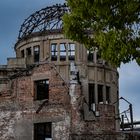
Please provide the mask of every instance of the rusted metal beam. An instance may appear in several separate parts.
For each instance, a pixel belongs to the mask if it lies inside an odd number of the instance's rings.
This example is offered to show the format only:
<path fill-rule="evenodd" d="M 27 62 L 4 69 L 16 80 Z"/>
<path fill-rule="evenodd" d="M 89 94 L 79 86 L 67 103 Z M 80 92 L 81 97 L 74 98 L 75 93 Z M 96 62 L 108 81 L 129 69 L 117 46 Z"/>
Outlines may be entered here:
<path fill-rule="evenodd" d="M 49 30 L 50 32 L 57 29 L 62 29 L 63 25 L 62 27 L 62 17 L 65 13 L 69 11 L 69 9 L 65 4 L 61 5 L 57 5 L 59 4 L 55 5 L 41 9 L 42 10 L 37 11 L 31 15 L 26 19 L 25 20 L 21 26 L 18 37 L 19 41 L 20 40 L 33 33 L 38 32 L 47 31 Z"/>

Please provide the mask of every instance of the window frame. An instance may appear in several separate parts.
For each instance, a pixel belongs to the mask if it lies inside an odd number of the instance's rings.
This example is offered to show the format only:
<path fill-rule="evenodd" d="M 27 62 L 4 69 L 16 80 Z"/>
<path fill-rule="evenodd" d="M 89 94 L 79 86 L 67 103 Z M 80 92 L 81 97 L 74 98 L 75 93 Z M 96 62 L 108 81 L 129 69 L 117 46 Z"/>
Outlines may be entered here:
<path fill-rule="evenodd" d="M 75 52 L 76 47 L 75 43 L 68 43 L 68 58 L 69 60 L 73 60 L 74 62 L 75 58 Z M 73 49 L 72 47 L 73 47 L 75 48 Z M 74 45 L 74 46 L 70 46 L 73 45 Z M 72 54 L 73 52 L 74 54 Z"/>
<path fill-rule="evenodd" d="M 21 57 L 24 58 L 25 57 L 25 53 L 24 49 L 22 50 L 21 51 Z"/>
<path fill-rule="evenodd" d="M 58 51 L 58 44 L 56 43 L 52 43 L 51 46 L 51 61 L 57 61 Z M 52 50 L 52 48 L 53 48 L 53 49 Z"/>
<path fill-rule="evenodd" d="M 32 51 L 30 46 L 29 48 L 26 48 L 26 54 L 27 56 L 31 56 L 32 55 Z"/>
<path fill-rule="evenodd" d="M 87 50 L 87 60 L 90 62 L 94 62 L 94 52 L 89 50 Z"/>
<path fill-rule="evenodd" d="M 93 108 L 93 104 L 95 104 L 95 84 L 94 83 L 90 83 L 89 82 L 88 87 L 89 101 L 89 110 L 93 110 L 92 106 Z"/>
<path fill-rule="evenodd" d="M 103 104 L 104 102 L 103 87 L 103 85 L 99 84 L 97 85 L 98 91 L 97 89 L 98 93 L 97 91 L 98 95 L 98 104 Z"/>
<path fill-rule="evenodd" d="M 42 122 L 40 123 L 34 123 L 34 140 L 41 140 L 39 139 L 43 140 L 41 139 L 45 140 L 47 138 L 52 138 L 52 122 Z"/>
<path fill-rule="evenodd" d="M 38 80 L 34 81 L 34 86 L 35 86 L 34 90 L 35 88 L 35 94 L 34 99 L 37 100 L 43 100 L 48 99 L 49 101 L 49 79 L 41 79 L 43 80 Z M 45 89 L 44 90 L 44 91 L 41 90 Z"/>
<path fill-rule="evenodd" d="M 60 61 L 66 61 L 67 53 L 67 44 L 65 43 L 60 43 L 59 46 L 59 51 L 60 57 Z M 62 45 L 63 45 L 63 46 L 62 47 Z"/>
<path fill-rule="evenodd" d="M 41 46 L 37 45 L 33 47 L 34 49 L 34 62 L 39 62 L 40 58 L 40 47 Z M 36 51 L 36 49 L 37 49 L 37 50 Z"/>

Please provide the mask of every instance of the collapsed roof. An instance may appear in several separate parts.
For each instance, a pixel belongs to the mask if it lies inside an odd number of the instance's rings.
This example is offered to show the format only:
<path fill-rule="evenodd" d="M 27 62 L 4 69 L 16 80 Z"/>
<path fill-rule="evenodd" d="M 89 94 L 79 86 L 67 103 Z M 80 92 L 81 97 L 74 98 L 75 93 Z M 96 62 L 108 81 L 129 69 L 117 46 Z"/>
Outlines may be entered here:
<path fill-rule="evenodd" d="M 50 6 L 42 9 L 32 14 L 26 19 L 25 20 L 21 26 L 18 37 L 18 41 L 20 41 L 22 39 L 27 38 L 25 37 L 29 36 L 34 33 L 49 32 L 49 33 L 54 31 L 57 30 L 61 30 L 62 28 L 62 17 L 65 13 L 69 11 L 69 9 L 65 4 L 61 5 L 60 4 L 58 5 L 59 4 L 51 6 Z"/>

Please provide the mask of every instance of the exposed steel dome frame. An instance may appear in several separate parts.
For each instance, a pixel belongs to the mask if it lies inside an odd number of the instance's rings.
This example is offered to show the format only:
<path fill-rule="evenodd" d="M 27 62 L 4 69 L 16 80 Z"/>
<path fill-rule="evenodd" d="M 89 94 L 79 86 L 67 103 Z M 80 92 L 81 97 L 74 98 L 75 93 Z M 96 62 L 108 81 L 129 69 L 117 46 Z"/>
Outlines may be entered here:
<path fill-rule="evenodd" d="M 57 5 L 59 4 L 51 6 L 50 6 L 42 9 L 38 11 L 37 11 L 31 15 L 26 19 L 25 20 L 21 26 L 18 37 L 18 40 L 20 40 L 34 33 L 38 32 L 42 32 L 46 31 L 53 32 L 53 30 L 62 29 L 62 16 L 69 11 L 69 8 L 65 5 L 67 4 L 59 5 L 61 4 Z"/>

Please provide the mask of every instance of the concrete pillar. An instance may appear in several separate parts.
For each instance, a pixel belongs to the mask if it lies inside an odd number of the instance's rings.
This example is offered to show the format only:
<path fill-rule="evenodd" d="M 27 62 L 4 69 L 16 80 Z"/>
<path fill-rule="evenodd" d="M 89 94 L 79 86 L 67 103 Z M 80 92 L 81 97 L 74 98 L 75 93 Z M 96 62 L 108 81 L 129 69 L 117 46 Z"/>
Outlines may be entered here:
<path fill-rule="evenodd" d="M 51 47 L 50 40 L 45 40 L 44 43 L 44 58 L 45 58 L 49 59 L 51 56 Z"/>
<path fill-rule="evenodd" d="M 103 85 L 103 103 L 106 104 L 106 87 L 107 86 Z"/>
<path fill-rule="evenodd" d="M 66 43 L 66 61 L 68 62 L 69 61 L 68 54 L 68 43 Z"/>
<path fill-rule="evenodd" d="M 44 57 L 44 53 L 43 55 L 44 49 L 44 41 L 42 39 L 40 42 L 40 61 L 42 61 Z"/>
<path fill-rule="evenodd" d="M 97 67 L 95 67 L 95 104 L 98 104 L 98 89 L 97 85 L 98 87 L 97 82 L 97 77 L 98 79 L 97 75 L 98 77 L 97 71 Z"/>
<path fill-rule="evenodd" d="M 97 63 L 97 54 L 98 50 L 96 49 L 95 48 L 94 55 L 94 63 Z"/>
<path fill-rule="evenodd" d="M 56 44 L 58 45 L 57 48 L 58 46 L 58 51 L 57 62 L 60 62 L 60 43 Z"/>

